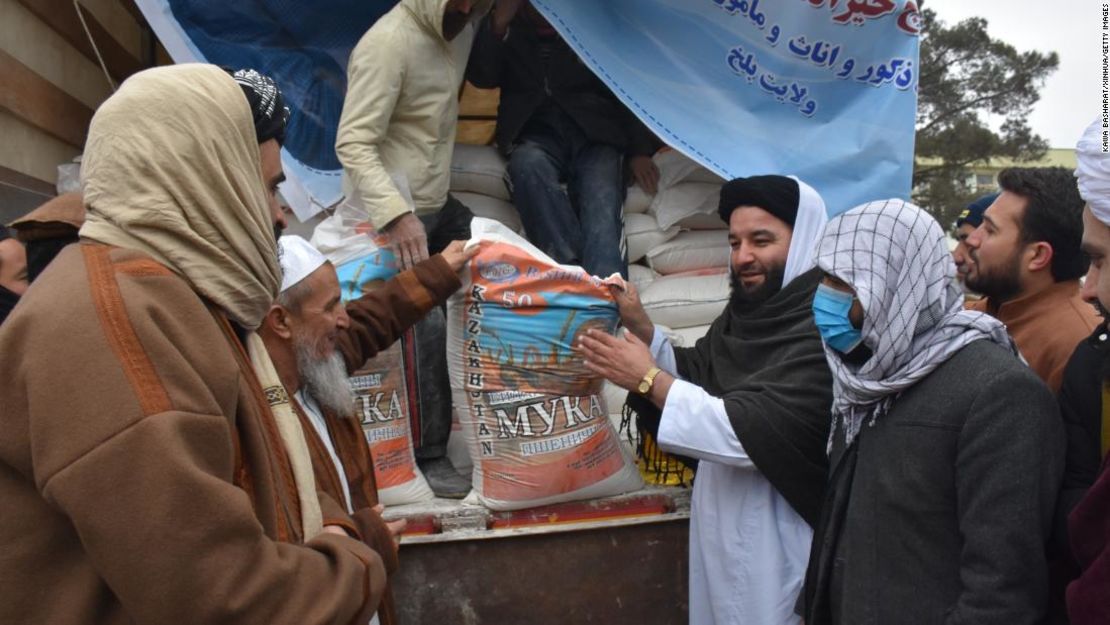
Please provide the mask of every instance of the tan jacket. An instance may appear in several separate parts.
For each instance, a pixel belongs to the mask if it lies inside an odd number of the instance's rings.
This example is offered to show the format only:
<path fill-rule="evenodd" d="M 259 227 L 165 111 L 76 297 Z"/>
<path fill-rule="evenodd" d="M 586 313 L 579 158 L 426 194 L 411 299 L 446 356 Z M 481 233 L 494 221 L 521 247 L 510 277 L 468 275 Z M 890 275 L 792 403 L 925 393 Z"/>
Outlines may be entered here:
<path fill-rule="evenodd" d="M 446 0 L 403 0 L 373 25 L 352 51 L 349 62 L 347 92 L 338 128 L 336 151 L 345 171 L 345 191 L 365 207 L 375 228 L 379 230 L 400 216 L 414 210 L 418 215 L 437 211 L 446 203 L 458 112 L 458 91 L 473 33 L 459 35 L 466 38 L 449 43 L 442 36 L 442 22 Z M 487 10 L 492 0 L 480 0 L 471 13 L 471 22 L 477 22 Z M 409 188 L 414 206 L 409 207 L 390 175 Z M 461 46 L 467 49 L 453 55 L 453 47 Z"/>
<path fill-rule="evenodd" d="M 1094 307 L 1081 299 L 1078 279 L 1056 283 L 1043 291 L 999 304 L 988 298 L 969 303 L 966 308 L 991 314 L 1004 324 L 1031 368 L 1056 394 L 1060 389 L 1066 364 L 1079 343 L 1090 334 L 1101 321 Z"/>
<path fill-rule="evenodd" d="M 141 253 L 87 242 L 65 249 L 31 288 L 0 331 L 0 498 L 3 504 L 0 545 L 0 622 L 65 624 L 168 623 L 367 623 L 378 604 L 386 580 L 381 558 L 363 542 L 325 533 L 302 545 L 298 498 L 268 404 L 230 324 L 197 296 L 180 277 Z"/>

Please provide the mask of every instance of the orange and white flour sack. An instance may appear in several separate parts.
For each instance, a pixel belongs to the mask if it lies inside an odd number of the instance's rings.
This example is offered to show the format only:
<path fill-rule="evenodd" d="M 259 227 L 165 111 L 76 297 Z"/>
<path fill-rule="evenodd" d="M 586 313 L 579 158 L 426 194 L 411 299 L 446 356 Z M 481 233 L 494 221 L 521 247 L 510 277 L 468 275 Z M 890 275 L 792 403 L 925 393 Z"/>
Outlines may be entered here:
<path fill-rule="evenodd" d="M 390 348 L 379 353 L 349 378 L 356 397 L 355 415 L 359 419 L 371 453 L 379 501 L 387 507 L 432 500 L 434 495 L 415 463 L 410 426 L 409 387 L 406 383 L 403 341 L 397 341 Z"/>
<path fill-rule="evenodd" d="M 432 500 L 434 495 L 415 463 L 410 423 L 411 406 L 416 400 L 416 391 L 408 373 L 415 358 L 406 358 L 405 352 L 413 343 L 410 331 L 400 340 L 364 363 L 349 379 L 356 396 L 355 415 L 359 419 L 370 450 L 380 504 L 392 506 Z M 396 259 L 383 236 L 375 232 L 361 213 L 344 204 L 317 228 L 311 242 L 335 264 L 344 304 L 371 291 L 396 274 Z"/>
<path fill-rule="evenodd" d="M 591 327 L 612 333 L 618 318 L 617 307 L 603 280 L 588 274 L 579 267 L 559 265 L 515 233 L 493 220 L 474 218 L 470 245 L 479 245 L 480 251 L 464 271 L 463 286 L 448 302 L 448 362 L 455 408 L 458 412 L 473 463 L 473 489 L 481 503 L 494 510 L 509 510 L 614 495 L 639 489 L 643 484 L 630 453 L 620 444 L 602 395 L 602 380 L 592 375 L 572 347 L 578 336 Z"/>

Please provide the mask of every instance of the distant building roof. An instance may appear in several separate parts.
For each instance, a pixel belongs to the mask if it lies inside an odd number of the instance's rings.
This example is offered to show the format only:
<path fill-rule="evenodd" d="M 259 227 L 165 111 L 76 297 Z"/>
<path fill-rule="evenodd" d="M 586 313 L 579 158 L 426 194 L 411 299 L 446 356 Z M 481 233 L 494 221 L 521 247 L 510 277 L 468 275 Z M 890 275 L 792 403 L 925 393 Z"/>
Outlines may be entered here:
<path fill-rule="evenodd" d="M 1078 165 L 1074 148 L 1050 148 L 1041 159 L 1033 161 L 1024 161 L 1020 162 L 1007 158 L 995 158 L 968 164 L 967 169 L 972 172 L 995 172 L 1010 167 L 1061 167 L 1073 169 Z M 934 158 L 916 159 L 919 164 L 926 165 L 935 165 L 940 163 L 942 159 Z"/>

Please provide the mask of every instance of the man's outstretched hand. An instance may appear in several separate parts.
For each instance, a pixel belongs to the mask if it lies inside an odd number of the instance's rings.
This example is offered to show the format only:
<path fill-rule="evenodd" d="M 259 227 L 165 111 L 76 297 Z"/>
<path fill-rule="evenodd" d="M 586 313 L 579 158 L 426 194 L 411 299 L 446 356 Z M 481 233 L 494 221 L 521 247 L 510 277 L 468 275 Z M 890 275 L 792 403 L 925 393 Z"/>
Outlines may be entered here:
<path fill-rule="evenodd" d="M 638 392 L 640 383 L 655 364 L 651 356 L 648 346 L 633 333 L 627 329 L 621 330 L 621 336 L 613 336 L 598 330 L 590 329 L 579 339 L 576 349 L 584 358 L 586 368 L 592 372 L 629 391 Z M 660 371 L 656 376 L 646 397 L 660 409 L 664 408 L 671 387 L 676 379 L 665 371 Z"/>
<path fill-rule="evenodd" d="M 405 270 L 428 258 L 428 251 L 426 231 L 423 224 L 415 214 L 408 213 L 400 217 L 384 228 L 384 232 L 388 235 L 399 265 L 398 270 Z"/>
<path fill-rule="evenodd" d="M 393 539 L 395 549 L 399 546 L 401 537 L 407 525 L 407 520 L 402 518 L 394 521 L 384 521 Z M 371 509 L 380 517 L 384 514 L 384 505 L 379 503 Z"/>
<path fill-rule="evenodd" d="M 647 345 L 631 332 L 623 331 L 620 338 L 595 329 L 590 329 L 579 339 L 577 348 L 584 358 L 587 369 L 596 374 L 629 391 L 636 391 L 641 380 L 654 364 Z"/>
<path fill-rule="evenodd" d="M 654 335 L 654 327 L 643 306 L 636 287 L 633 283 L 626 281 L 623 289 L 617 284 L 608 285 L 610 292 L 617 304 L 622 325 L 629 330 L 645 344 L 650 344 Z"/>
<path fill-rule="evenodd" d="M 453 271 L 457 273 L 464 267 L 466 263 L 478 253 L 479 249 L 477 245 L 468 250 L 464 249 L 466 242 L 461 240 L 457 240 L 451 242 L 441 253 Z"/>

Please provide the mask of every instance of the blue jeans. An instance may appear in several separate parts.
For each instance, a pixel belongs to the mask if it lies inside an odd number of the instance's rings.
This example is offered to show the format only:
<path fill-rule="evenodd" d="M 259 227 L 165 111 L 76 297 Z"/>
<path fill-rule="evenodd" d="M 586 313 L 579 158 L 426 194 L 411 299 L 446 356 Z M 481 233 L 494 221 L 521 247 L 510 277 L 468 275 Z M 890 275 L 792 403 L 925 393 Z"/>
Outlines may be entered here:
<path fill-rule="evenodd" d="M 444 457 L 452 425 L 452 399 L 447 366 L 445 313 L 442 307 L 436 307 L 415 325 L 413 335 L 405 333 L 404 340 L 409 341 L 415 338 L 415 384 L 418 390 L 418 405 L 411 410 L 410 425 L 413 437 L 415 458 L 420 461 Z M 429 254 L 439 254 L 452 240 L 469 240 L 472 215 L 469 209 L 453 196 L 449 195 L 443 209 L 435 213 L 420 216 L 427 233 Z"/>
<path fill-rule="evenodd" d="M 592 274 L 604 277 L 616 272 L 627 278 L 627 267 L 622 208 L 625 190 L 621 152 L 612 146 L 588 142 L 579 128 L 565 113 L 546 114 L 542 124 L 530 124 L 521 133 L 509 156 L 508 173 L 514 203 L 520 215 L 528 240 L 560 264 L 580 265 Z M 565 192 L 560 185 L 564 180 L 567 186 Z"/>

